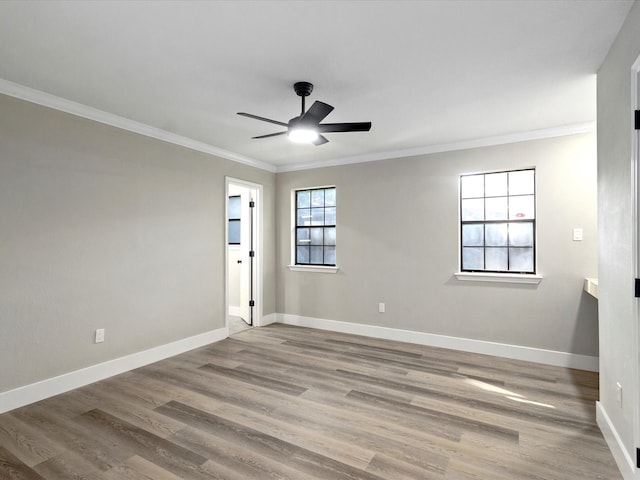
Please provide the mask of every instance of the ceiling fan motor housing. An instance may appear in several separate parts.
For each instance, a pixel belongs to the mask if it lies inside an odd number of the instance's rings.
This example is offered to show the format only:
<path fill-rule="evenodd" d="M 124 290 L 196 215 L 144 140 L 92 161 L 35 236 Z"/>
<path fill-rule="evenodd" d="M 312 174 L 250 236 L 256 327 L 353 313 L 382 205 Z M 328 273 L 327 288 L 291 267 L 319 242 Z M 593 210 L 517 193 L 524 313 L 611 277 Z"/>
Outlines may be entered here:
<path fill-rule="evenodd" d="M 300 81 L 302 82 L 296 82 L 294 85 L 294 89 L 297 95 L 303 97 L 309 96 L 312 93 L 313 89 L 313 84 L 312 84 L 308 82 Z"/>

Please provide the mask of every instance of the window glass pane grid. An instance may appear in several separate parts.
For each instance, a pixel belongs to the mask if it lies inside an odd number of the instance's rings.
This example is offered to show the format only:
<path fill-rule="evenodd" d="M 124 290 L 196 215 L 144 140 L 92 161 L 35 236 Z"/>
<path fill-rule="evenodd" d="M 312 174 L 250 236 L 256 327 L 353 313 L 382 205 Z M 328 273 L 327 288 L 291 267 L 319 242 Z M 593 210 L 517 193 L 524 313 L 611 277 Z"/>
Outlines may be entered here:
<path fill-rule="evenodd" d="M 473 271 L 499 273 L 524 273 L 535 274 L 535 168 L 513 171 L 466 175 L 460 176 L 461 254 L 461 270 L 466 271 Z"/>
<path fill-rule="evenodd" d="M 295 263 L 301 265 L 312 265 L 335 266 L 336 262 L 336 212 L 335 187 L 297 190 L 295 194 L 296 213 Z"/>
<path fill-rule="evenodd" d="M 241 217 L 241 196 L 230 196 L 228 200 L 228 211 L 229 219 L 239 220 Z"/>
<path fill-rule="evenodd" d="M 228 199 L 228 237 L 227 242 L 231 245 L 240 245 L 240 241 L 241 201 L 241 196 L 230 196 Z"/>

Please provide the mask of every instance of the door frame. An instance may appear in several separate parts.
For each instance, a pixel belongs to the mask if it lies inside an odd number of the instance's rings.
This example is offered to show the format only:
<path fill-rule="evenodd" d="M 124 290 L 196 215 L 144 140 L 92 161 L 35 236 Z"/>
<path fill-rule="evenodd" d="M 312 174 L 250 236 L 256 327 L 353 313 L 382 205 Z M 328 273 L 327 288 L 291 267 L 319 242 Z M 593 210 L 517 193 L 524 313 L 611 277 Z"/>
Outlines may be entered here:
<path fill-rule="evenodd" d="M 631 80 L 631 125 L 632 171 L 633 192 L 634 198 L 632 206 L 633 218 L 633 250 L 635 270 L 635 278 L 640 278 L 640 158 L 640 130 L 635 130 L 635 111 L 640 109 L 640 55 L 632 65 Z M 635 383 L 632 387 L 635 398 L 635 405 L 633 409 L 634 427 L 634 440 L 636 448 L 640 448 L 640 323 L 640 302 L 637 301 L 635 307 L 635 337 L 635 362 L 633 362 L 635 371 L 632 377 Z M 639 471 L 636 467 L 635 472 L 638 477 Z M 636 462 L 640 462 L 639 457 Z M 635 466 L 640 468 L 640 464 Z"/>
<path fill-rule="evenodd" d="M 228 337 L 229 321 L 229 267 L 228 263 L 229 259 L 228 250 L 228 208 L 229 186 L 234 185 L 245 188 L 255 190 L 256 194 L 254 212 L 253 239 L 255 254 L 254 258 L 253 279 L 253 284 L 254 300 L 255 304 L 253 312 L 253 326 L 262 326 L 263 310 L 263 222 L 263 210 L 262 206 L 263 198 L 263 185 L 240 179 L 228 176 L 225 176 L 224 219 L 224 276 L 225 288 L 224 311 L 225 325 Z"/>

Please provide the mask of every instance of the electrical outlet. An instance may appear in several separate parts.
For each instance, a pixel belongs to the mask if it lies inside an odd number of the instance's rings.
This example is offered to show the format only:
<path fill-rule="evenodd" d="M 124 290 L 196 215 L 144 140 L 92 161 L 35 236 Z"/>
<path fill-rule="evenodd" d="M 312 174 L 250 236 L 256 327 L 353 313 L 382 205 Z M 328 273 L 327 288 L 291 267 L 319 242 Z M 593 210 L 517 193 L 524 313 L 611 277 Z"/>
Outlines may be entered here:
<path fill-rule="evenodd" d="M 583 239 L 583 229 L 581 228 L 574 228 L 573 231 L 573 241 L 582 241 Z"/>
<path fill-rule="evenodd" d="M 379 313 L 385 313 L 386 309 L 385 303 L 379 303 Z"/>
<path fill-rule="evenodd" d="M 105 338 L 105 329 L 97 329 L 95 332 L 95 343 L 99 343 L 104 342 Z"/>

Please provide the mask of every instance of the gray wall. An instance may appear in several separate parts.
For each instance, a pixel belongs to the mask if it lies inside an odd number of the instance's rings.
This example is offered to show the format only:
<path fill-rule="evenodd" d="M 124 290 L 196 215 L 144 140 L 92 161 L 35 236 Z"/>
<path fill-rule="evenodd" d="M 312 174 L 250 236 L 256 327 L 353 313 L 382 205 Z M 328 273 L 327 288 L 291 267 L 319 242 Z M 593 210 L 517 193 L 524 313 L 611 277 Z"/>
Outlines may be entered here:
<path fill-rule="evenodd" d="M 264 314 L 275 313 L 274 226 L 274 174 L 69 115 L 5 96 L 0 96 L 0 392 L 205 332 L 224 327 L 224 229 L 225 175 L 264 184 Z M 92 342 L 95 328 L 106 328 L 106 342 L 97 345 Z"/>
<path fill-rule="evenodd" d="M 277 174 L 277 312 L 282 313 L 490 341 L 593 356 L 598 356 L 597 301 L 583 292 L 583 278 L 597 276 L 596 175 L 596 134 L 581 134 L 570 136 L 416 157 Z M 468 282 L 459 281 L 453 275 L 458 269 L 458 176 L 462 173 L 531 167 L 537 167 L 538 270 L 545 277 L 538 286 Z M 290 271 L 291 189 L 335 184 L 337 188 L 337 212 L 338 274 L 331 274 Z M 584 242 L 572 242 L 573 227 L 584 228 Z M 387 313 L 378 313 L 378 302 L 385 302 Z"/>
<path fill-rule="evenodd" d="M 600 328 L 600 400 L 630 457 L 635 460 L 633 431 L 635 422 L 633 412 L 640 400 L 638 396 L 638 364 L 636 312 L 638 302 L 633 298 L 632 283 L 635 276 L 633 234 L 633 184 L 631 174 L 631 115 L 632 109 L 631 86 L 631 67 L 640 54 L 640 5 L 635 3 L 598 74 L 598 134 L 599 254 L 599 271 L 600 293 L 599 306 Z M 624 405 L 621 409 L 616 400 L 616 382 L 623 386 Z"/>

